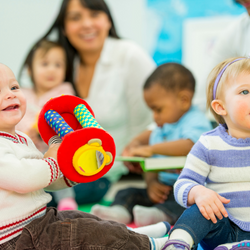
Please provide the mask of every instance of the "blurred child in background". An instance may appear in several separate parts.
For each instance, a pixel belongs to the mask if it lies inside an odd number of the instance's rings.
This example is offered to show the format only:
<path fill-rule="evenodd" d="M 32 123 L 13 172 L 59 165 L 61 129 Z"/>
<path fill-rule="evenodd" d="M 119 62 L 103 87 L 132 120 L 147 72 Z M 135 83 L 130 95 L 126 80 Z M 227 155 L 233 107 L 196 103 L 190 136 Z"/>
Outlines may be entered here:
<path fill-rule="evenodd" d="M 65 94 L 71 95 L 75 94 L 71 84 L 64 82 L 66 70 L 66 56 L 65 51 L 62 46 L 54 42 L 46 40 L 41 40 L 36 46 L 32 48 L 28 55 L 26 63 L 28 67 L 27 69 L 33 84 L 33 88 L 23 88 L 22 90 L 27 100 L 27 110 L 25 115 L 16 128 L 17 129 L 27 134 L 31 138 L 38 149 L 44 153 L 49 147 L 44 143 L 39 134 L 37 124 L 39 113 L 45 103 L 52 98 Z M 73 189 L 66 189 L 66 190 L 55 192 L 54 195 L 58 203 L 58 210 L 77 209 L 77 204 L 74 198 L 74 193 Z"/>
<path fill-rule="evenodd" d="M 175 63 L 167 63 L 158 67 L 147 80 L 144 86 L 144 98 L 148 106 L 153 112 L 153 116 L 157 127 L 151 131 L 146 131 L 134 138 L 124 151 L 127 156 L 160 157 L 165 156 L 186 156 L 194 144 L 199 138 L 201 134 L 211 129 L 211 125 L 202 112 L 196 107 L 191 104 L 195 89 L 195 80 L 191 72 L 182 65 Z M 118 192 L 111 207 L 96 205 L 92 208 L 91 213 L 103 219 L 108 219 L 113 220 L 127 224 L 134 220 L 136 226 L 144 226 L 162 221 L 168 221 L 173 225 L 185 209 L 175 202 L 172 189 L 175 182 L 179 175 L 174 170 L 172 173 L 168 172 L 149 172 L 145 173 L 146 189 L 132 188 L 125 189 Z"/>

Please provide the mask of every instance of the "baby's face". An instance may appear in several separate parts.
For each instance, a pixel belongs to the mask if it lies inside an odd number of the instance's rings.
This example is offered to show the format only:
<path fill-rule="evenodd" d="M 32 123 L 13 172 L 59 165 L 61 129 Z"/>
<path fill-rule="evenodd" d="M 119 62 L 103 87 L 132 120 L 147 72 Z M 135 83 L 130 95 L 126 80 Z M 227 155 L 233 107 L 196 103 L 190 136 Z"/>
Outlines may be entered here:
<path fill-rule="evenodd" d="M 62 48 L 58 47 L 54 47 L 49 50 L 45 55 L 45 51 L 41 48 L 39 49 L 35 52 L 32 65 L 34 82 L 38 93 L 42 94 L 58 86 L 63 82 L 65 78 L 66 64 L 66 59 L 65 54 Z"/>
<path fill-rule="evenodd" d="M 178 121 L 182 115 L 183 113 L 176 93 L 170 91 L 166 91 L 163 87 L 158 84 L 155 84 L 148 89 L 144 90 L 144 99 L 149 108 L 153 111 L 153 114 L 154 120 L 158 126 L 163 126 L 163 124 L 168 123 L 174 123 Z"/>
<path fill-rule="evenodd" d="M 230 135 L 237 138 L 246 138 L 250 137 L 250 73 L 241 73 L 234 81 L 230 81 L 223 89 L 224 93 L 224 97 L 222 99 L 226 113 L 224 118 L 228 127 Z"/>
<path fill-rule="evenodd" d="M 25 113 L 26 109 L 26 100 L 13 73 L 6 65 L 0 64 L 0 131 L 8 132 L 15 135 L 15 127 L 20 120 L 21 120 Z"/>

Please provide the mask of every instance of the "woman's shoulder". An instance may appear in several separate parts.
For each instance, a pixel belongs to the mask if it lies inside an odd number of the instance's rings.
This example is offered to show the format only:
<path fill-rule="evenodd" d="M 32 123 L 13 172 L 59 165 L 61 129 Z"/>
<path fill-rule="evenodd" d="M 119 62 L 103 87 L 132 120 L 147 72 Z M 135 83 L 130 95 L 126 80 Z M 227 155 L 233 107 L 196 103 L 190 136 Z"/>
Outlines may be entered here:
<path fill-rule="evenodd" d="M 107 38 L 106 44 L 113 53 L 115 55 L 121 55 L 128 56 L 140 54 L 147 54 L 147 52 L 140 46 L 135 42 L 127 39 L 123 39 Z"/>
<path fill-rule="evenodd" d="M 153 70 L 155 67 L 155 63 L 149 54 L 142 48 L 134 42 L 126 39 L 107 38 L 104 48 L 101 61 L 106 62 L 112 62 L 116 64 L 122 64 L 126 69 L 126 66 L 132 68 L 139 66 L 137 65 L 142 65 L 148 68 Z"/>
<path fill-rule="evenodd" d="M 222 34 L 226 35 L 227 34 L 233 36 L 235 36 L 235 33 L 247 32 L 246 31 L 245 29 L 250 26 L 250 18 L 248 14 L 247 13 L 243 13 L 243 14 L 239 16 L 232 21 L 222 33 Z"/>
<path fill-rule="evenodd" d="M 131 49 L 141 49 L 139 45 L 135 42 L 131 40 L 123 38 L 118 39 L 116 38 L 108 37 L 106 40 L 106 42 L 111 44 L 112 46 L 124 48 Z"/>
<path fill-rule="evenodd" d="M 239 16 L 236 19 L 233 23 L 232 25 L 238 26 L 241 25 L 250 25 L 250 18 L 248 13 L 246 13 L 248 12 L 244 13 Z"/>

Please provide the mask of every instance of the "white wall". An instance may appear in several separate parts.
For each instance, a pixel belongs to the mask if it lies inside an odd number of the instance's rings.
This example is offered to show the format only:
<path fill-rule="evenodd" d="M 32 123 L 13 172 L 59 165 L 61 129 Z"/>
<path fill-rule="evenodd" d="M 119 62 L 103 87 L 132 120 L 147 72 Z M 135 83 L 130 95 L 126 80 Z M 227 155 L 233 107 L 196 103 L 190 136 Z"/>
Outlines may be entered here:
<path fill-rule="evenodd" d="M 0 24 L 0 62 L 5 64 L 11 68 L 16 76 L 24 59 L 31 45 L 43 34 L 44 34 L 53 21 L 58 11 L 61 0 L 14 0 L 0 0 Z"/>
<path fill-rule="evenodd" d="M 58 12 L 62 0 L 0 0 L 0 62 L 5 64 L 11 68 L 16 76 L 26 55 L 33 43 L 45 33 L 52 23 Z M 106 0 L 111 10 L 118 32 L 121 37 L 128 38 L 135 41 L 144 48 L 146 46 L 144 37 L 145 33 L 146 18 L 145 14 L 146 0 Z"/>
<path fill-rule="evenodd" d="M 146 28 L 146 7 L 147 0 L 106 0 L 106 4 L 107 3 L 111 11 L 112 16 L 116 25 L 116 27 L 120 36 L 126 38 L 130 39 L 136 42 L 145 48 L 146 44 L 145 40 Z"/>

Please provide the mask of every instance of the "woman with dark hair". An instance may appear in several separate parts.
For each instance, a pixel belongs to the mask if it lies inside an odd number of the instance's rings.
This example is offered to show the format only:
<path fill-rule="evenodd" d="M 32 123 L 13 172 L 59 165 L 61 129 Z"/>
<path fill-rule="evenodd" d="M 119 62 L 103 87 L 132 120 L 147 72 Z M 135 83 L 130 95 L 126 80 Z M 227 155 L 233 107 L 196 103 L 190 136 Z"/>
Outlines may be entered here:
<path fill-rule="evenodd" d="M 57 41 L 65 48 L 67 55 L 67 69 L 65 81 L 71 82 L 78 96 L 85 99 L 94 111 L 98 123 L 108 132 L 112 135 L 116 143 L 117 155 L 119 155 L 126 144 L 137 134 L 144 130 L 152 120 L 150 112 L 143 100 L 142 91 L 142 87 L 146 79 L 155 68 L 155 62 L 139 47 L 130 41 L 125 40 L 118 37 L 110 12 L 106 4 L 103 0 L 63 0 L 59 13 L 54 23 L 47 33 L 40 39 L 51 38 L 55 33 L 57 36 Z M 97 202 L 101 200 L 108 190 L 112 182 L 116 181 L 120 178 L 122 174 L 127 173 L 127 168 L 122 165 L 115 163 L 109 172 L 102 178 L 95 182 L 80 184 L 75 187 L 76 199 L 78 204 Z M 23 68 L 25 68 L 29 59 L 32 55 L 32 49 L 26 58 Z"/>

